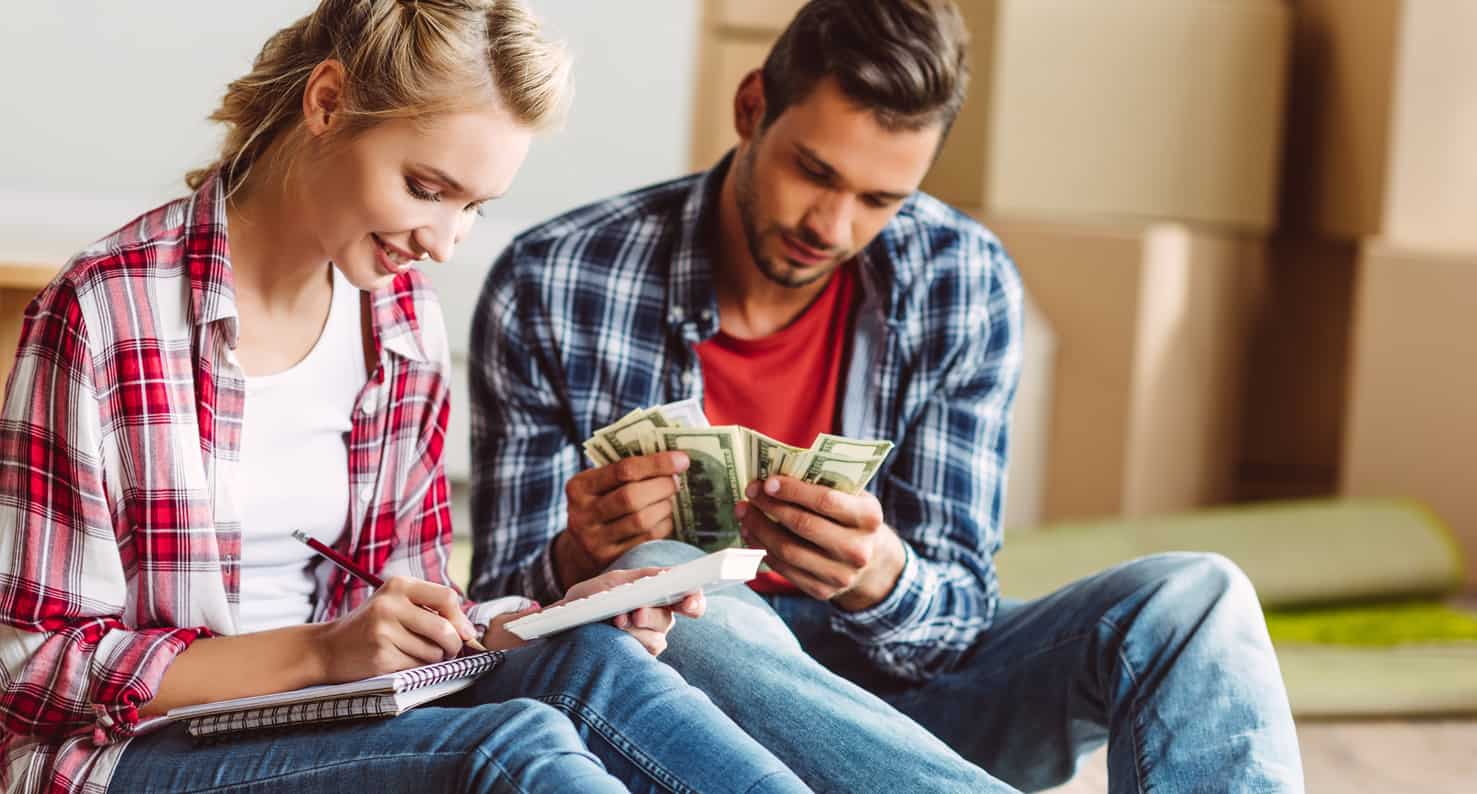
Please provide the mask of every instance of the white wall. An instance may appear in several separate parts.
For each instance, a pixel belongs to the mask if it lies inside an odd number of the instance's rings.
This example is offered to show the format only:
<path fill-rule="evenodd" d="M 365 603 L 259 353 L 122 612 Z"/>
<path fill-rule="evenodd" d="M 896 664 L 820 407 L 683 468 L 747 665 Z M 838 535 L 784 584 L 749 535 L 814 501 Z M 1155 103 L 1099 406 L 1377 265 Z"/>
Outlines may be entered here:
<path fill-rule="evenodd" d="M 152 0 L 146 4 L 75 0 L 67 3 L 12 3 L 5 8 L 0 50 L 0 90 L 7 111 L 0 127 L 0 259 L 62 258 L 137 214 L 183 192 L 182 173 L 213 158 L 221 133 L 206 121 L 228 81 L 245 72 L 267 35 L 312 9 L 312 0 L 255 0 L 251 3 Z M 536 144 L 510 195 L 489 206 L 488 214 L 450 263 L 427 267 L 447 307 L 449 330 L 458 350 L 464 352 L 473 302 L 488 264 L 515 231 L 564 210 L 608 194 L 683 173 L 687 165 L 699 5 L 691 0 L 647 0 L 617 3 L 582 0 L 531 0 L 535 10 L 575 54 L 577 95 L 568 126 Z M 463 385 L 454 411 L 450 465 L 454 475 L 466 472 L 466 404 Z"/>

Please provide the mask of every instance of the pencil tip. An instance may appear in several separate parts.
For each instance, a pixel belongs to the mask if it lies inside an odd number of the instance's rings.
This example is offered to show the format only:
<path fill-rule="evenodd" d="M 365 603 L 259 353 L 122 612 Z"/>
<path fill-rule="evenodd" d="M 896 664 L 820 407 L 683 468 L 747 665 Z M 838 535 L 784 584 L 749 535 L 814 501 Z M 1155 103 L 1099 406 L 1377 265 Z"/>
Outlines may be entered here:
<path fill-rule="evenodd" d="M 302 542 L 307 542 L 309 536 L 302 530 L 293 530 L 291 534 L 296 539 Z"/>

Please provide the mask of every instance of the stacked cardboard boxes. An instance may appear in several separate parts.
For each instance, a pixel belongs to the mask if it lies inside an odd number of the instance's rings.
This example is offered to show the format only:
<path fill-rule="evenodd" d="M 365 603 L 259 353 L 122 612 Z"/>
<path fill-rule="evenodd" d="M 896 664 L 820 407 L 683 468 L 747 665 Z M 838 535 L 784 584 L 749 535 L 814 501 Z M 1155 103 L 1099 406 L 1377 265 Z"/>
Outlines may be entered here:
<path fill-rule="evenodd" d="M 1331 493 L 1365 496 L 1410 496 L 1427 503 L 1464 539 L 1473 583 L 1477 583 L 1477 491 L 1468 483 L 1477 458 L 1477 403 L 1468 396 L 1477 383 L 1469 362 L 1477 360 L 1477 297 L 1477 80 L 1477 53 L 1468 33 L 1477 27 L 1477 4 L 1442 0 L 1293 0 L 1295 28 L 1279 238 L 1273 246 L 1269 310 L 1257 332 L 1242 467 L 1244 495 Z"/>

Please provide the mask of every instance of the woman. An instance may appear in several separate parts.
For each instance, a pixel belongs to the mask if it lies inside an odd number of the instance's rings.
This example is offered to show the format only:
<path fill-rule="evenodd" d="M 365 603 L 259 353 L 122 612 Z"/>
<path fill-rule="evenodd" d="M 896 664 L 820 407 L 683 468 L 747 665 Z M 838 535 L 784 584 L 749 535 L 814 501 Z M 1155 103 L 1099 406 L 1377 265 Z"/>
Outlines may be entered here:
<path fill-rule="evenodd" d="M 448 352 L 441 315 L 413 261 L 447 259 L 483 203 L 507 190 L 535 132 L 558 117 L 567 88 L 567 62 L 516 0 L 421 2 L 325 0 L 314 13 L 270 38 L 249 74 L 232 84 L 214 117 L 230 127 L 220 160 L 188 178 L 193 195 L 145 214 L 73 260 L 29 307 L 0 425 L 0 708 L 7 790 L 224 791 L 435 791 L 806 790 L 792 774 L 653 656 L 663 649 L 672 611 L 646 609 L 523 647 L 501 626 L 532 607 L 518 598 L 464 607 L 446 573 L 450 531 L 443 454 L 448 408 Z M 503 664 L 462 694 L 397 717 L 196 748 L 176 725 L 140 736 L 139 721 L 174 707 L 355 679 L 440 660 L 474 639 L 509 652 Z M 377 592 L 312 559 L 310 549 L 288 538 L 301 528 L 390 580 Z M 620 572 L 578 584 L 570 598 L 612 587 L 642 572 Z M 697 617 L 704 604 L 692 597 L 676 610 Z"/>

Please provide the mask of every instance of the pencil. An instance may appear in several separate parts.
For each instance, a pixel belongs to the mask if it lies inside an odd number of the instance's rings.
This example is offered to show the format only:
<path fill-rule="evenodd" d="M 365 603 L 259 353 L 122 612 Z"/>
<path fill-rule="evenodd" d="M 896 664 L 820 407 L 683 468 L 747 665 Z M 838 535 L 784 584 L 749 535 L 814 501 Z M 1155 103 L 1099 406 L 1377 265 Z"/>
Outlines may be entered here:
<path fill-rule="evenodd" d="M 366 570 L 345 556 L 301 530 L 294 530 L 292 534 L 294 538 L 304 543 L 350 575 L 377 589 L 385 584 L 380 577 Z M 466 642 L 467 647 L 479 652 L 486 652 L 486 648 L 474 637 Z M 422 609 L 437 614 L 435 609 L 422 605 Z"/>

